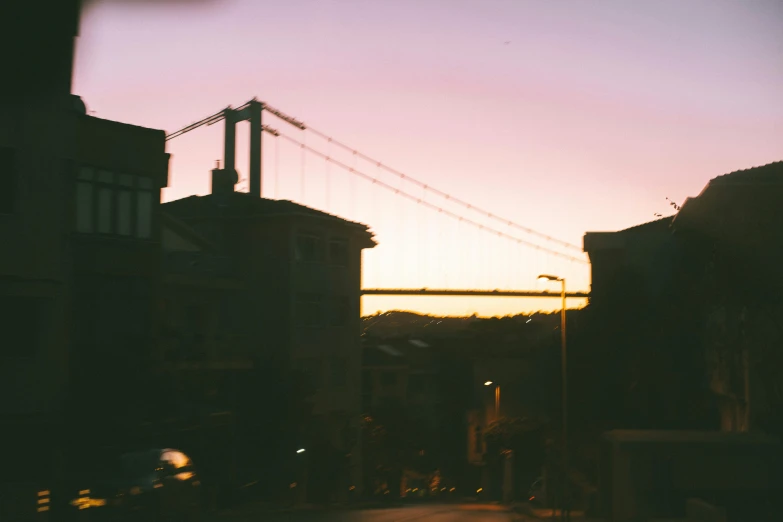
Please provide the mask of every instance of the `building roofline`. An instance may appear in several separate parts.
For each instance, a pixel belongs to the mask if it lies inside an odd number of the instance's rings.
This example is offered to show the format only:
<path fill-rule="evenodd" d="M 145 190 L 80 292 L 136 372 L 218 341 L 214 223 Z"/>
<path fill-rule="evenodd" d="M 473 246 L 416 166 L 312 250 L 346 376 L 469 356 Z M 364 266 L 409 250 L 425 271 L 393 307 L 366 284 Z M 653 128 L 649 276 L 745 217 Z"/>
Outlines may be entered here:
<path fill-rule="evenodd" d="M 676 215 L 672 215 L 637 225 L 617 231 L 601 231 L 585 232 L 583 239 L 583 251 L 588 253 L 597 247 L 596 242 L 601 243 L 607 242 L 621 244 L 627 236 L 645 229 L 658 227 L 663 228 L 670 228 Z"/>
<path fill-rule="evenodd" d="M 783 160 L 738 170 L 717 176 L 708 182 L 705 188 L 724 185 L 755 185 L 778 184 L 783 184 Z M 766 176 L 759 178 L 753 178 L 753 174 Z"/>
<path fill-rule="evenodd" d="M 219 204 L 224 195 L 207 194 L 202 196 L 194 195 L 161 204 L 164 212 L 175 213 L 181 216 L 180 220 L 184 219 L 189 221 L 212 220 L 257 220 L 275 218 L 301 218 L 331 222 L 354 230 L 358 233 L 366 235 L 367 243 L 363 248 L 371 248 L 378 245 L 368 225 L 350 220 L 288 200 L 278 200 L 258 197 L 245 193 L 231 192 L 225 200 L 225 205 Z M 229 211 L 224 214 L 217 212 L 198 212 L 199 208 L 195 208 L 188 214 L 179 211 L 179 207 L 189 205 L 212 205 L 216 208 L 224 208 Z M 231 197 L 235 201 L 240 201 L 248 207 L 235 210 L 231 213 Z M 265 212 L 253 207 L 255 205 L 266 205 L 273 207 L 271 212 Z"/>
<path fill-rule="evenodd" d="M 262 201 L 270 202 L 274 205 L 288 205 L 295 208 L 291 210 L 278 211 L 265 213 L 261 212 L 254 213 L 249 211 L 246 215 L 229 216 L 242 218 L 253 217 L 272 217 L 289 216 L 318 217 L 324 219 L 339 221 L 345 224 L 369 230 L 369 226 L 365 224 L 349 220 L 336 215 L 332 214 L 288 200 L 278 200 L 266 198 L 260 198 L 244 193 L 238 192 L 234 192 L 232 197 L 244 197 Z M 188 201 L 203 201 L 207 202 L 218 201 L 220 196 L 216 196 L 212 194 L 202 195 L 193 195 L 163 203 L 164 208 L 168 205 L 175 205 L 181 202 Z M 200 216 L 188 216 L 196 218 Z"/>
<path fill-rule="evenodd" d="M 731 187 L 757 187 L 761 189 L 774 186 L 778 187 L 783 186 L 783 160 L 767 164 L 734 171 L 715 177 L 708 182 L 697 196 L 686 198 L 674 220 L 672 225 L 683 224 L 684 219 L 686 225 L 690 215 L 698 209 L 698 204 L 706 193 L 722 188 L 727 190 Z"/>

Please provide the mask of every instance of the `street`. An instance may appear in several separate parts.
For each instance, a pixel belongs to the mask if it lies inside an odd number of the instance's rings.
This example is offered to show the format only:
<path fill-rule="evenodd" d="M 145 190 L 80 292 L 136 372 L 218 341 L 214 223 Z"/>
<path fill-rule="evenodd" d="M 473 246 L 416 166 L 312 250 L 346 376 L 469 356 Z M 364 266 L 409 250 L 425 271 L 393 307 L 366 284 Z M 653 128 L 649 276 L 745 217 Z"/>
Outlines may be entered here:
<path fill-rule="evenodd" d="M 447 504 L 379 509 L 322 511 L 298 511 L 283 513 L 266 513 L 255 515 L 246 515 L 221 519 L 233 522 L 375 522 L 398 522 L 419 520 L 431 522 L 508 522 L 521 519 L 518 515 L 508 512 L 504 506 L 489 504 Z"/>

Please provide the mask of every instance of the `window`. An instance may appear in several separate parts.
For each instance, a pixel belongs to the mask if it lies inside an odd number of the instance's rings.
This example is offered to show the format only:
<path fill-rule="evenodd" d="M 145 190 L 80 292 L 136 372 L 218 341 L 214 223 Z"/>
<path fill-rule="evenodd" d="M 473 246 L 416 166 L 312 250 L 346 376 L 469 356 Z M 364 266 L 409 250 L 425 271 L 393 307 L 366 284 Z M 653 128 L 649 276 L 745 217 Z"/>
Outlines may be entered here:
<path fill-rule="evenodd" d="M 331 383 L 333 387 L 343 387 L 346 385 L 347 375 L 347 364 L 345 358 L 341 357 L 337 357 L 332 359 L 330 366 L 331 366 Z"/>
<path fill-rule="evenodd" d="M 76 231 L 80 233 L 95 233 L 128 237 L 135 236 L 144 239 L 151 238 L 153 213 L 155 203 L 152 180 L 148 178 L 103 170 L 96 170 L 89 166 L 82 166 L 77 176 L 76 185 Z"/>
<path fill-rule="evenodd" d="M 15 209 L 18 188 L 17 157 L 16 150 L 10 147 L 0 147 L 0 214 L 11 214 Z"/>
<path fill-rule="evenodd" d="M 296 317 L 298 326 L 311 327 L 321 326 L 322 322 L 322 305 L 321 296 L 317 294 L 302 293 L 297 295 L 296 306 Z"/>
<path fill-rule="evenodd" d="M 349 313 L 349 302 L 347 296 L 339 296 L 335 298 L 330 311 L 330 325 L 334 327 L 339 327 L 344 326 L 348 323 Z"/>
<path fill-rule="evenodd" d="M 347 266 L 349 259 L 348 241 L 346 239 L 332 238 L 329 243 L 329 262 L 334 265 L 341 266 Z"/>
<path fill-rule="evenodd" d="M 24 296 L 0 296 L 0 330 L 3 340 L 0 344 L 0 357 L 34 357 L 39 350 L 42 332 L 43 307 L 40 298 Z"/>
<path fill-rule="evenodd" d="M 296 236 L 295 255 L 295 260 L 301 262 L 323 262 L 323 248 L 321 238 L 316 235 L 310 234 L 300 234 Z"/>

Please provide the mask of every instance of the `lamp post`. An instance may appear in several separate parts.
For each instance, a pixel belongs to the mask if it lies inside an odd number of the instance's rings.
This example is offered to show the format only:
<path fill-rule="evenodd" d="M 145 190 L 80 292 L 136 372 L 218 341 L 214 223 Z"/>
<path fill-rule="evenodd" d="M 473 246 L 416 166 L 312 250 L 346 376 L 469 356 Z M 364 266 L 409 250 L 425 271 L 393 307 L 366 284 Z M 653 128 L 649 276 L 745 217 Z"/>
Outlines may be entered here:
<path fill-rule="evenodd" d="M 568 446 L 567 437 L 568 433 L 567 426 L 568 417 L 567 372 L 566 326 L 566 283 L 565 278 L 543 274 L 537 278 L 545 280 L 559 282 L 561 283 L 561 298 L 562 302 L 561 319 L 561 369 L 562 391 L 562 439 L 563 477 L 562 491 L 563 495 L 561 507 L 561 519 L 565 520 L 567 516 L 570 518 L 570 511 L 566 516 L 566 507 L 568 503 Z"/>
<path fill-rule="evenodd" d="M 499 418 L 500 395 L 500 385 L 495 383 L 495 420 L 496 422 Z M 488 380 L 484 384 L 485 386 L 489 386 L 493 385 L 493 381 Z"/>
<path fill-rule="evenodd" d="M 307 493 L 309 478 L 309 461 L 308 456 L 302 454 L 305 454 L 306 450 L 305 448 L 300 448 L 296 450 L 296 455 L 302 455 L 304 460 L 303 465 L 302 483 L 300 491 L 300 500 L 303 505 L 307 502 Z"/>

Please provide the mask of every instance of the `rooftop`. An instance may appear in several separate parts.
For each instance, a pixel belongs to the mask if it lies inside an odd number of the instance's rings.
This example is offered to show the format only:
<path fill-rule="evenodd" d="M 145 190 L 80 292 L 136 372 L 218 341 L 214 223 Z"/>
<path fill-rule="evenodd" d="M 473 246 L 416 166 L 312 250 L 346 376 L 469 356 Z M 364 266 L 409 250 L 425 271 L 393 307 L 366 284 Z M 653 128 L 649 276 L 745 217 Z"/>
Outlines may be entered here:
<path fill-rule="evenodd" d="M 775 207 L 778 195 L 783 184 L 783 160 L 765 165 L 736 171 L 716 177 L 709 181 L 698 196 L 686 198 L 674 221 L 674 226 L 679 226 L 698 215 L 710 214 L 724 218 L 730 215 L 736 215 L 738 211 L 738 206 L 744 209 L 758 210 L 765 205 L 769 208 Z"/>
<path fill-rule="evenodd" d="M 216 195 L 192 196 L 169 202 L 163 204 L 164 211 L 172 213 L 182 219 L 267 217 L 278 216 L 303 216 L 339 222 L 369 232 L 369 227 L 361 223 L 355 222 L 287 200 L 276 200 L 256 197 L 250 194 L 238 192 Z"/>
<path fill-rule="evenodd" d="M 725 185 L 748 184 L 765 184 L 769 183 L 774 184 L 783 183 L 783 161 L 779 161 L 768 164 L 735 171 L 715 177 L 708 183 L 707 187 Z"/>
<path fill-rule="evenodd" d="M 644 233 L 654 233 L 657 238 L 661 232 L 668 231 L 674 219 L 674 215 L 662 218 L 618 231 L 604 232 L 586 232 L 583 238 L 583 251 L 590 253 L 596 250 L 607 248 L 619 248 L 626 244 L 626 241 L 632 238 L 645 237 Z"/>
<path fill-rule="evenodd" d="M 619 231 L 619 233 L 623 233 L 640 231 L 642 229 L 665 228 L 669 228 L 674 218 L 674 215 L 665 217 L 652 221 L 633 226 Z"/>

